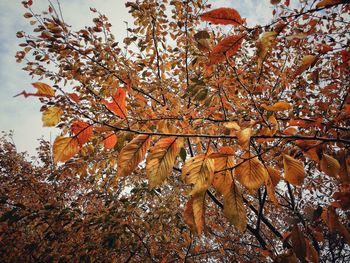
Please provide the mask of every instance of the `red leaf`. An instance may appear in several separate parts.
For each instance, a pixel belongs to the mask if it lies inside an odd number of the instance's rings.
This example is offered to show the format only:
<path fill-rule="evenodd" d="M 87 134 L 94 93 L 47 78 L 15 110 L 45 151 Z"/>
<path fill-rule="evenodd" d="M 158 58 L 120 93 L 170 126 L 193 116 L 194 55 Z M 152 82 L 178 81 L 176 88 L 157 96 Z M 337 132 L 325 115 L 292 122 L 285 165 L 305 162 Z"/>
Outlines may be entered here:
<path fill-rule="evenodd" d="M 238 25 L 242 24 L 243 21 L 239 13 L 235 9 L 231 8 L 219 8 L 205 13 L 200 16 L 203 21 L 206 21 L 211 22 L 215 24 L 228 25 L 226 24 Z"/>
<path fill-rule="evenodd" d="M 77 138 L 80 146 L 81 146 L 85 143 L 91 138 L 93 131 L 93 130 L 92 126 L 88 123 L 81 121 L 76 121 L 71 125 L 71 129 L 74 135 L 76 135 Z"/>
<path fill-rule="evenodd" d="M 237 52 L 241 45 L 244 36 L 245 35 L 241 34 L 240 35 L 236 35 L 230 36 L 225 38 L 216 45 L 213 49 L 209 57 L 210 62 L 208 63 L 211 65 L 218 63 L 225 60 L 226 58 L 227 57 L 232 55 Z"/>
<path fill-rule="evenodd" d="M 75 93 L 68 93 L 68 96 L 70 99 L 78 104 L 80 103 L 80 99 L 79 96 Z"/>
<path fill-rule="evenodd" d="M 119 88 L 115 94 L 112 99 L 112 102 L 109 102 L 105 100 L 102 100 L 102 102 L 107 108 L 118 116 L 126 119 L 127 114 L 126 107 L 126 93 L 124 90 L 124 89 Z"/>
<path fill-rule="evenodd" d="M 114 132 L 110 132 L 107 136 L 106 135 L 103 141 L 104 145 L 104 146 L 106 149 L 110 149 L 114 147 L 118 140 L 116 134 Z"/>

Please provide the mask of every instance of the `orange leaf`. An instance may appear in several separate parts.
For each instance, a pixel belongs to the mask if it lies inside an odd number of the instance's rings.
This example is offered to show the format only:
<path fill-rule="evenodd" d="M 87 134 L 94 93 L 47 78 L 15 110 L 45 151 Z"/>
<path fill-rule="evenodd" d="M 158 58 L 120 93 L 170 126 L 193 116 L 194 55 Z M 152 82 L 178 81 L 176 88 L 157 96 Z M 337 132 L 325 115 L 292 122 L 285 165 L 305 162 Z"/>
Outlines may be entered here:
<path fill-rule="evenodd" d="M 80 148 L 77 138 L 65 137 L 60 136 L 55 139 L 53 146 L 53 158 L 55 162 L 63 162 L 68 160 L 78 153 Z"/>
<path fill-rule="evenodd" d="M 92 125 L 88 123 L 81 121 L 76 121 L 71 125 L 71 129 L 73 133 L 77 138 L 80 145 L 81 146 L 85 143 L 91 138 L 93 131 Z"/>
<path fill-rule="evenodd" d="M 291 157 L 291 156 L 284 154 L 283 157 L 284 168 L 285 178 L 288 182 L 294 185 L 300 185 L 303 183 L 305 175 L 304 166 L 302 162 Z"/>
<path fill-rule="evenodd" d="M 112 102 L 109 102 L 105 100 L 102 100 L 102 103 L 111 111 L 121 118 L 122 118 L 126 119 L 127 114 L 126 105 L 126 93 L 123 88 L 119 88 L 112 98 Z"/>
<path fill-rule="evenodd" d="M 219 8 L 205 13 L 200 16 L 203 21 L 207 21 L 215 24 L 228 25 L 226 24 L 236 25 L 240 25 L 244 22 L 243 21 L 239 13 L 235 9 L 231 8 Z"/>
<path fill-rule="evenodd" d="M 112 149 L 114 147 L 118 140 L 116 134 L 113 132 L 111 132 L 105 136 L 104 141 L 103 139 L 104 147 L 107 149 Z"/>
<path fill-rule="evenodd" d="M 345 3 L 347 1 L 341 0 L 321 0 L 316 6 L 317 8 L 321 8 L 330 6 L 339 4 L 343 2 Z"/>
<path fill-rule="evenodd" d="M 251 159 L 243 160 L 241 163 L 236 169 L 237 177 L 240 183 L 244 186 L 249 189 L 258 189 L 265 181 L 268 176 L 267 171 L 264 166 L 261 162 L 257 157 L 255 157 Z M 250 156 L 247 154 L 242 157 L 247 158 Z"/>
<path fill-rule="evenodd" d="M 198 194 L 197 194 L 192 197 L 188 202 L 185 209 L 184 214 L 184 220 L 187 225 L 191 228 L 191 230 L 199 235 L 201 234 L 204 228 L 205 220 L 204 215 L 205 205 L 204 207 L 205 196 L 205 192 L 202 193 Z"/>
<path fill-rule="evenodd" d="M 250 128 L 246 128 L 237 132 L 238 142 L 238 143 L 241 147 L 243 150 L 247 150 L 249 148 L 251 135 L 252 133 L 252 129 Z"/>
<path fill-rule="evenodd" d="M 299 75 L 309 68 L 310 67 L 311 67 L 317 62 L 318 58 L 316 56 L 312 55 L 307 55 L 303 57 L 300 65 L 295 72 L 295 76 Z"/>
<path fill-rule="evenodd" d="M 35 93 L 28 93 L 25 91 L 22 92 L 14 96 L 15 97 L 22 95 L 27 98 L 27 97 L 31 96 L 44 97 L 54 97 L 55 95 L 55 91 L 48 85 L 44 83 L 40 82 L 34 82 L 36 83 L 32 83 L 33 87 L 37 89 L 37 92 Z"/>
<path fill-rule="evenodd" d="M 257 43 L 257 47 L 258 63 L 258 69 L 260 69 L 265 58 L 277 36 L 277 32 L 273 31 L 269 32 L 264 32 Z"/>
<path fill-rule="evenodd" d="M 323 154 L 322 157 L 320 164 L 321 170 L 329 176 L 333 177 L 337 177 L 339 173 L 340 169 L 340 165 L 338 161 L 336 159 L 329 155 L 325 154 Z"/>
<path fill-rule="evenodd" d="M 274 111 L 283 111 L 288 110 L 292 107 L 289 103 L 284 101 L 279 101 L 281 102 L 277 102 L 271 106 L 264 104 L 262 104 L 262 106 L 265 110 Z"/>
<path fill-rule="evenodd" d="M 118 159 L 118 177 L 122 176 L 126 176 L 132 173 L 139 163 L 144 159 L 146 152 L 150 146 L 151 140 L 149 135 L 138 135 L 123 148 L 119 154 Z"/>
<path fill-rule="evenodd" d="M 216 45 L 213 49 L 209 57 L 209 64 L 212 65 L 220 62 L 225 60 L 228 57 L 232 55 L 237 52 L 240 47 L 244 37 L 243 33 L 239 35 L 235 35 L 231 36 L 225 38 Z"/>
<path fill-rule="evenodd" d="M 69 98 L 78 104 L 80 103 L 80 99 L 78 95 L 75 93 L 69 93 L 67 94 Z"/>
<path fill-rule="evenodd" d="M 174 166 L 176 158 L 179 153 L 183 143 L 182 138 L 172 137 L 163 138 L 156 143 L 151 149 L 146 161 L 146 170 L 149 182 L 150 189 L 152 189 L 161 185 L 166 178 L 170 176 Z"/>

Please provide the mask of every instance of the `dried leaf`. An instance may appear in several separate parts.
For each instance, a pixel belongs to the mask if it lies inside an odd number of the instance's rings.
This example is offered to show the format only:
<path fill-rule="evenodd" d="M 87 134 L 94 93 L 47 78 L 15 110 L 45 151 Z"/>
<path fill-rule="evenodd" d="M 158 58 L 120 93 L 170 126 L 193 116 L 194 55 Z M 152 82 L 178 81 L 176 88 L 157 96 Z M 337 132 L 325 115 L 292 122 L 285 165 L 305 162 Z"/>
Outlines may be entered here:
<path fill-rule="evenodd" d="M 258 68 L 260 71 L 263 62 L 273 43 L 277 36 L 277 32 L 273 31 L 269 32 L 264 32 L 257 43 L 257 47 L 258 63 Z"/>
<path fill-rule="evenodd" d="M 110 149 L 114 148 L 114 147 L 118 141 L 116 134 L 114 132 L 110 132 L 110 133 L 106 135 L 103 141 L 104 145 L 104 146 L 106 149 Z"/>
<path fill-rule="evenodd" d="M 250 138 L 252 133 L 252 129 L 250 128 L 246 128 L 237 132 L 238 142 L 238 143 L 244 151 L 245 150 L 249 149 L 250 142 Z"/>
<path fill-rule="evenodd" d="M 205 192 L 211 184 L 214 176 L 214 159 L 209 158 L 207 154 L 201 154 L 187 160 L 184 165 L 182 169 L 182 177 L 185 183 L 189 184 L 193 184 L 194 186 L 191 192 L 191 195 L 194 195 L 198 193 Z"/>
<path fill-rule="evenodd" d="M 316 63 L 318 58 L 316 56 L 312 55 L 307 55 L 303 57 L 300 65 L 295 72 L 295 76 L 299 75 L 312 66 Z"/>
<path fill-rule="evenodd" d="M 321 0 L 316 6 L 316 8 L 321 8 L 330 6 L 340 4 L 344 2 L 345 4 L 345 1 L 343 0 Z"/>
<path fill-rule="evenodd" d="M 296 226 L 292 229 L 291 234 L 291 236 L 290 236 L 292 244 L 293 249 L 296 255 L 301 261 L 301 262 L 305 261 L 306 253 L 306 244 L 305 239 L 303 234 L 300 230 L 298 226 Z"/>
<path fill-rule="evenodd" d="M 55 91 L 48 85 L 44 83 L 40 82 L 34 82 L 36 83 L 32 83 L 33 87 L 37 89 L 37 92 L 35 93 L 28 93 L 25 91 L 22 92 L 14 96 L 15 97 L 22 95 L 26 98 L 30 96 L 45 97 L 54 97 L 55 95 Z"/>
<path fill-rule="evenodd" d="M 190 198 L 186 206 L 184 213 L 184 220 L 186 224 L 190 226 L 191 230 L 199 235 L 201 234 L 204 228 L 205 223 L 205 219 L 204 215 L 205 207 L 204 203 L 205 199 L 205 192 L 202 192 L 204 193 L 196 194 Z"/>

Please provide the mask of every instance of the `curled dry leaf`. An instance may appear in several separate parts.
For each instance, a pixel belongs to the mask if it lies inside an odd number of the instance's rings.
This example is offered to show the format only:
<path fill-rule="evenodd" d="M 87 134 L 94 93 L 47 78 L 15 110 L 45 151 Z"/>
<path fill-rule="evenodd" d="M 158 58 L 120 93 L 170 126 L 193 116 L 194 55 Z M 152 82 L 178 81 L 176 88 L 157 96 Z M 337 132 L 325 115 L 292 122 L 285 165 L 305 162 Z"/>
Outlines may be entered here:
<path fill-rule="evenodd" d="M 205 222 L 204 211 L 205 213 L 205 192 L 197 194 L 196 194 L 192 196 L 190 200 L 187 202 L 186 207 L 184 213 L 184 220 L 186 224 L 190 227 L 193 232 L 199 235 L 201 234 L 204 228 Z"/>
<path fill-rule="evenodd" d="M 305 175 L 304 166 L 302 162 L 293 158 L 293 157 L 290 156 L 285 154 L 283 155 L 284 171 L 284 176 L 286 180 L 290 183 L 294 185 L 302 185 Z"/>
<path fill-rule="evenodd" d="M 50 107 L 45 110 L 42 115 L 43 126 L 46 127 L 50 127 L 54 126 L 60 122 L 61 116 L 63 113 L 63 112 L 62 108 L 55 106 L 51 107 Z"/>
<path fill-rule="evenodd" d="M 263 62 L 273 43 L 277 36 L 277 32 L 273 31 L 269 32 L 266 32 L 262 34 L 258 42 L 257 43 L 257 47 L 258 65 L 258 69 L 260 70 L 262 66 Z"/>
<path fill-rule="evenodd" d="M 55 95 L 55 91 L 47 84 L 40 82 L 34 82 L 36 83 L 32 83 L 32 86 L 37 89 L 37 92 L 35 93 L 27 93 L 26 91 L 22 91 L 22 92 L 14 96 L 15 97 L 22 95 L 26 98 L 30 96 L 45 97 L 54 97 Z"/>
<path fill-rule="evenodd" d="M 299 75 L 309 68 L 310 67 L 311 67 L 317 62 L 318 58 L 317 56 L 313 55 L 307 55 L 302 58 L 300 66 L 297 69 L 294 74 L 295 74 L 295 76 Z"/>

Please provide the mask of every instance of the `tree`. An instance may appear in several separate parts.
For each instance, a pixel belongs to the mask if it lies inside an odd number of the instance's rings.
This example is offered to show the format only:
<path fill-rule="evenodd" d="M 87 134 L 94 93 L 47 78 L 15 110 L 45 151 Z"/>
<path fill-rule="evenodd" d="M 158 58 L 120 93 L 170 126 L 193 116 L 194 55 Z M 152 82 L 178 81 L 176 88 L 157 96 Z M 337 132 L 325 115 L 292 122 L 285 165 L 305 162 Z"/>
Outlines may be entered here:
<path fill-rule="evenodd" d="M 40 16 L 31 11 L 32 0 L 22 2 L 28 11 L 25 15 L 34 26 L 34 36 L 19 31 L 16 36 L 24 38 L 23 49 L 16 54 L 18 62 L 26 61 L 25 69 L 30 75 L 53 82 L 53 86 L 41 81 L 33 83 L 36 93 L 21 92 L 25 97 L 38 96 L 43 104 L 43 126 L 55 126 L 63 130 L 53 144 L 51 168 L 89 184 L 89 188 L 110 194 L 116 192 L 127 194 L 127 199 L 140 200 L 124 207 L 130 221 L 119 229 L 127 240 L 139 239 L 139 248 L 115 243 L 102 252 L 102 245 L 87 249 L 89 260 L 98 260 L 116 253 L 122 255 L 114 260 L 183 261 L 198 260 L 300 262 L 349 261 L 349 161 L 349 64 L 349 3 L 339 0 L 302 1 L 300 10 L 289 8 L 289 1 L 270 1 L 275 5 L 273 21 L 267 25 L 250 27 L 234 8 L 221 8 L 213 10 L 203 1 L 152 0 L 125 3 L 136 22 L 121 46 L 116 42 L 107 18 L 93 9 L 96 16 L 92 26 L 73 32 L 65 22 L 59 8 L 52 5 Z M 107 223 L 100 223 L 108 235 L 114 233 Z M 103 216 L 106 211 L 94 208 L 94 214 Z M 49 246 L 58 256 L 60 247 Z M 134 229 L 141 221 L 146 227 Z M 97 231 L 96 241 L 104 235 Z M 158 208 L 159 201 L 166 206 Z"/>

